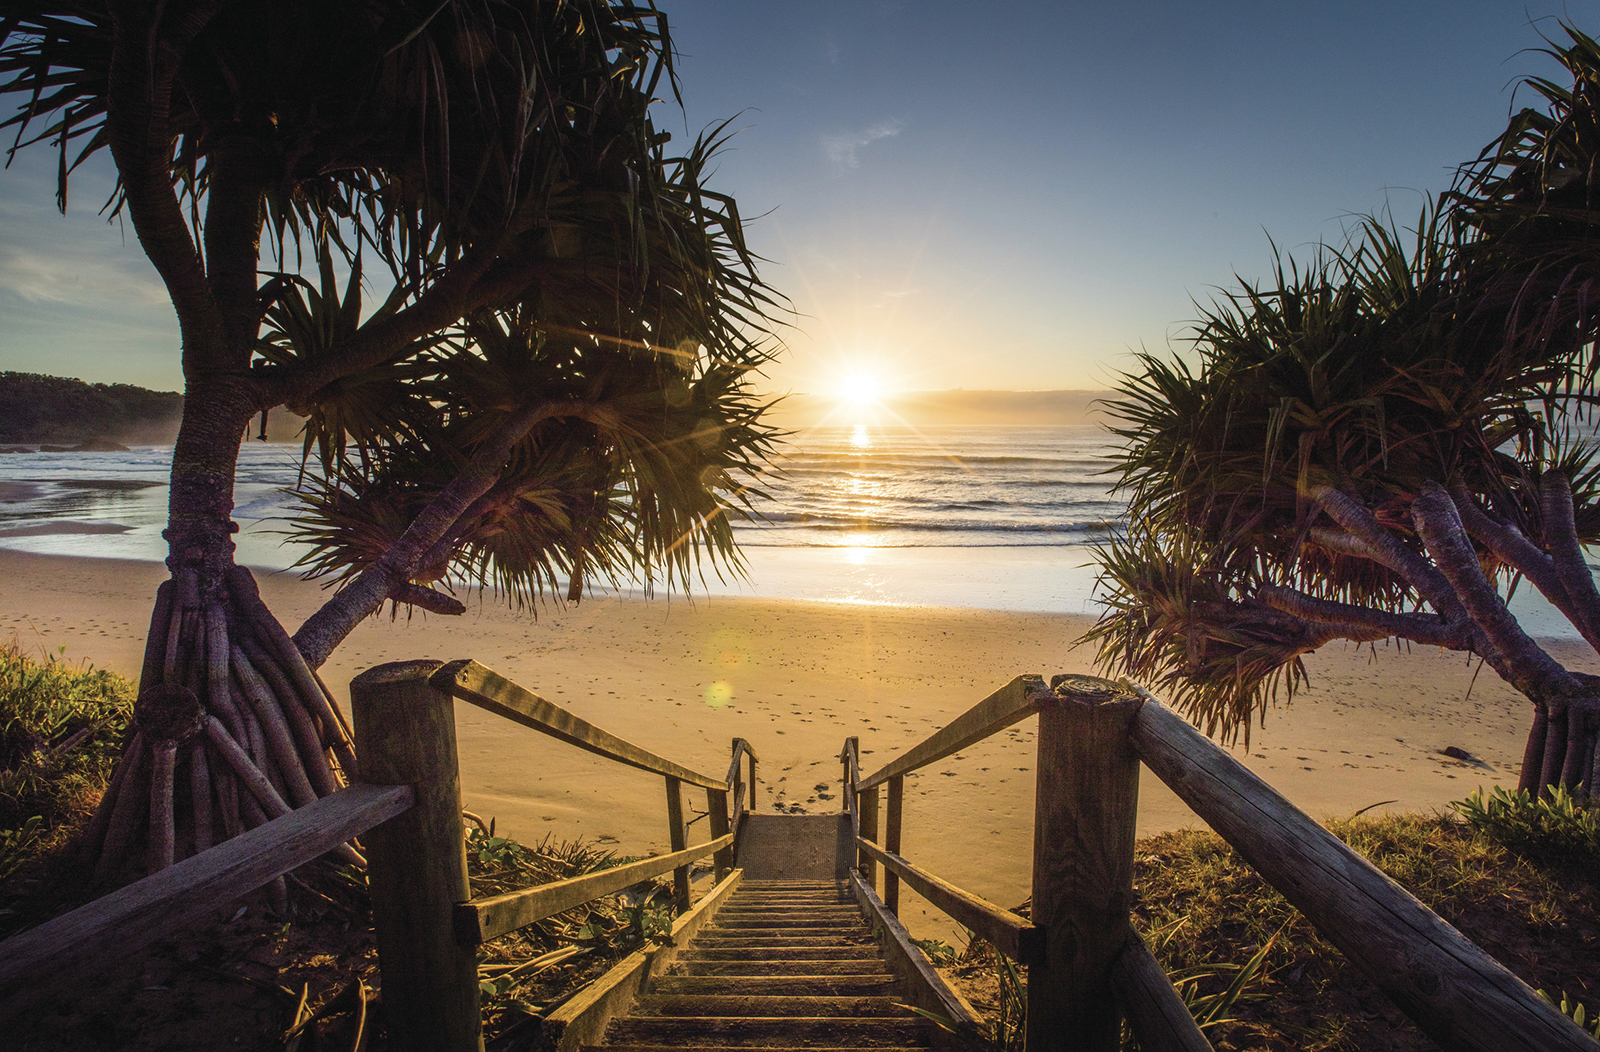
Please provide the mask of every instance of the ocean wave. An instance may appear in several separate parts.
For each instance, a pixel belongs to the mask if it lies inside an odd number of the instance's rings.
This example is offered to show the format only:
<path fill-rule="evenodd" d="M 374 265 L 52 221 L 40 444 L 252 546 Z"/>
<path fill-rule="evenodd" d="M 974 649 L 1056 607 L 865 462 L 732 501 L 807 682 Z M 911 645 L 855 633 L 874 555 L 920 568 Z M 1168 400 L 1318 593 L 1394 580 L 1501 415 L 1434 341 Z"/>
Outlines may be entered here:
<path fill-rule="evenodd" d="M 802 513 L 764 513 L 765 523 L 752 523 L 751 526 L 787 531 L 818 531 L 843 532 L 888 531 L 938 533 L 974 532 L 1015 533 L 1104 533 L 1118 528 L 1123 522 L 1119 519 L 1104 518 L 1062 522 L 1041 522 L 978 520 L 948 520 L 941 522 L 871 518 L 850 519 L 837 516 L 815 516 Z"/>

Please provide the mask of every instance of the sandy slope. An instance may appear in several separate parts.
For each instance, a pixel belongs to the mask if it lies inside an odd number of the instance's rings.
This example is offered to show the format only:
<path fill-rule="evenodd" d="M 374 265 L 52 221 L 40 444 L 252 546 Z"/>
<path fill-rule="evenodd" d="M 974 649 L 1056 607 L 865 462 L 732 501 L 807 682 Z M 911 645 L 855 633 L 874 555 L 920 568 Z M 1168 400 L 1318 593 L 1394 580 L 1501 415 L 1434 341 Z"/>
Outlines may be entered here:
<path fill-rule="evenodd" d="M 867 770 L 924 737 L 1018 673 L 1090 672 L 1090 653 L 1070 646 L 1088 623 L 1079 617 L 961 609 L 891 607 L 720 598 L 695 601 L 606 601 L 544 612 L 537 621 L 494 605 L 475 606 L 462 618 L 374 619 L 351 636 L 322 673 L 338 695 L 356 672 L 379 662 L 417 657 L 474 658 L 594 722 L 707 774 L 726 770 L 730 737 L 746 736 L 759 751 L 762 807 L 776 800 L 817 812 L 837 807 L 838 753 L 846 735 L 860 735 Z M 1421 650 L 1404 653 L 1332 650 L 1312 658 L 1313 689 L 1256 727 L 1245 763 L 1315 817 L 1343 814 L 1383 801 L 1407 810 L 1442 807 L 1481 784 L 1514 783 L 1529 716 L 1527 703 L 1486 670 L 1464 702 L 1472 669 L 1462 657 Z M 601 760 L 463 705 L 457 709 L 466 804 L 517 837 L 614 837 L 623 851 L 665 847 L 663 789 L 658 778 Z M 1028 893 L 1033 785 L 1033 730 L 1028 722 L 921 773 L 909 782 L 903 852 L 914 861 L 1001 903 L 1014 904 Z M 65 652 L 131 675 L 137 673 L 150 599 L 165 571 L 158 565 L 0 553 L 0 638 L 14 633 L 25 648 Z M 286 575 L 261 577 L 264 596 L 291 631 L 318 604 L 321 590 Z M 1163 787 L 1148 775 L 1142 786 L 1140 832 L 1149 833 L 1198 821 Z M 1436 751 L 1453 744 L 1482 759 L 1484 767 L 1448 760 Z M 1600 671 L 1571 644 L 1552 644 L 1579 667 Z"/>

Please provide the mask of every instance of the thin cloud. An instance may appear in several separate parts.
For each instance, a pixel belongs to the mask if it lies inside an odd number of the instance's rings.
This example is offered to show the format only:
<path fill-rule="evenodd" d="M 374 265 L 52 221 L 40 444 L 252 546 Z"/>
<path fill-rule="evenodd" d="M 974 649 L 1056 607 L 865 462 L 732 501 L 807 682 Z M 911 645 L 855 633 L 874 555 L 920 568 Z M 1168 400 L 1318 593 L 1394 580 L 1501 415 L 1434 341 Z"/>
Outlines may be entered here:
<path fill-rule="evenodd" d="M 827 136 L 822 139 L 822 145 L 828 159 L 840 170 L 853 169 L 860 167 L 859 151 L 872 143 L 881 139 L 898 135 L 905 125 L 897 119 L 891 119 L 871 125 L 867 128 L 834 136 Z"/>
<path fill-rule="evenodd" d="M 45 255 L 23 248 L 9 247 L 0 250 L 0 288 L 28 301 L 94 306 L 99 307 L 120 302 L 141 305 L 160 305 L 168 302 L 167 293 L 158 280 L 130 271 L 128 267 L 116 261 L 86 256 Z"/>

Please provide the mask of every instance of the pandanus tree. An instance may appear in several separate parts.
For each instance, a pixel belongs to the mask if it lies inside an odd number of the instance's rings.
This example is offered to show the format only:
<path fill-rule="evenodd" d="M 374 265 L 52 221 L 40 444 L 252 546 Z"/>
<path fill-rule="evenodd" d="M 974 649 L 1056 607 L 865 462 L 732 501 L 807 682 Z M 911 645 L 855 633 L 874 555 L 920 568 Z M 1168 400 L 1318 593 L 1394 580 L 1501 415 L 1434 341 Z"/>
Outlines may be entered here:
<path fill-rule="evenodd" d="M 1108 667 L 1161 683 L 1211 733 L 1245 737 L 1270 700 L 1305 683 L 1302 656 L 1332 641 L 1406 641 L 1472 653 L 1532 702 L 1532 721 L 1520 778 L 1525 790 L 1561 784 L 1586 794 L 1600 776 L 1600 679 L 1565 667 L 1524 630 L 1506 603 L 1521 582 L 1538 589 L 1589 644 L 1600 651 L 1600 599 L 1583 548 L 1600 540 L 1600 469 L 1592 442 L 1600 252 L 1597 187 L 1600 46 L 1568 26 L 1569 45 L 1549 50 L 1572 76 L 1572 86 L 1531 79 L 1544 106 L 1519 112 L 1411 236 L 1369 220 L 1344 250 L 1324 252 L 1304 267 L 1281 264 L 1273 281 L 1227 295 L 1202 314 L 1190 358 L 1143 354 L 1108 406 L 1124 444 L 1113 467 L 1130 499 L 1128 531 L 1101 549 L 1106 611 L 1092 634 Z"/>
<path fill-rule="evenodd" d="M 520 606 L 564 582 L 575 599 L 592 579 L 680 583 L 702 566 L 738 567 L 728 516 L 740 512 L 776 437 L 748 381 L 773 350 L 770 321 L 781 308 L 756 274 L 734 202 L 704 185 L 717 130 L 670 156 L 649 108 L 675 84 L 665 16 L 620 0 L 288 0 L 260 5 L 198 0 L 9 3 L 0 26 L 0 89 L 16 101 L 14 150 L 36 144 L 59 151 L 59 202 L 77 166 L 108 150 L 119 178 L 109 209 L 126 216 L 171 295 L 181 336 L 186 403 L 171 465 L 168 580 L 156 595 L 131 741 L 86 840 L 104 880 L 144 863 L 153 870 L 335 789 L 353 773 L 352 741 L 316 670 L 350 630 L 387 604 L 461 613 L 454 589 L 492 587 Z M 308 575 L 330 577 L 339 588 L 291 637 L 262 602 L 250 572 L 233 561 L 235 460 L 255 416 L 282 405 L 307 419 L 298 530 Z"/>

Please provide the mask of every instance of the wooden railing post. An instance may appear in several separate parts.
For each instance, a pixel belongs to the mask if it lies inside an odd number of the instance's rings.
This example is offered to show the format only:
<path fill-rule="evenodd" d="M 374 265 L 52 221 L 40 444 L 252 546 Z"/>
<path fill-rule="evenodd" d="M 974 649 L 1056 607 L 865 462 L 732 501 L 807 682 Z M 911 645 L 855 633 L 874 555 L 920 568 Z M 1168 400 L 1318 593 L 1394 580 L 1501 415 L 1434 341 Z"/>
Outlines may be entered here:
<path fill-rule="evenodd" d="M 895 776 L 888 780 L 885 822 L 884 849 L 898 856 L 901 852 L 901 840 L 904 776 Z M 884 902 L 891 913 L 898 915 L 900 878 L 886 867 L 884 877 Z"/>
<path fill-rule="evenodd" d="M 674 852 L 685 850 L 687 846 L 682 804 L 681 780 L 668 775 L 665 779 L 666 787 L 670 849 Z M 674 870 L 674 899 L 678 915 L 687 913 L 691 904 L 690 898 L 689 865 L 685 864 Z"/>
<path fill-rule="evenodd" d="M 749 761 L 748 808 L 753 812 L 757 807 L 756 797 L 757 783 L 757 759 L 755 753 L 746 751 Z"/>
<path fill-rule="evenodd" d="M 1045 963 L 1029 967 L 1026 1045 L 1030 1052 L 1114 1052 L 1119 1043 L 1119 1019 L 1112 992 L 1111 971 L 1126 941 L 1131 899 L 1139 762 L 1129 739 L 1129 723 L 1140 707 L 1140 697 L 1107 680 L 1071 675 L 1054 678 L 1054 696 L 1042 702 L 1039 714 L 1032 913 L 1032 924 L 1045 930 Z"/>
<path fill-rule="evenodd" d="M 431 660 L 382 664 L 363 673 L 350 683 L 360 782 L 376 785 L 411 784 L 416 805 L 367 832 L 368 876 L 384 994 L 384 1009 L 390 1047 L 403 1052 L 471 1052 L 483 1049 L 475 950 L 458 944 L 452 930 L 452 907 L 470 899 L 459 786 L 453 698 L 429 685 L 428 676 L 442 664 Z"/>
<path fill-rule="evenodd" d="M 855 795 L 855 780 L 852 775 L 852 761 L 858 753 L 859 737 L 852 736 L 847 738 L 840 756 L 842 767 L 842 793 L 842 812 L 848 814 L 857 812 L 857 806 Z"/>
<path fill-rule="evenodd" d="M 709 789 L 706 792 L 711 838 L 715 840 L 727 834 L 730 830 L 728 806 L 728 791 Z M 731 847 L 717 851 L 714 857 L 715 879 L 719 884 L 732 869 L 733 852 Z"/>
<path fill-rule="evenodd" d="M 878 836 L 878 806 L 879 794 L 876 786 L 859 794 L 858 801 L 860 820 L 860 837 L 876 843 Z M 857 865 L 863 879 L 869 887 L 876 887 L 875 878 L 875 864 L 873 859 L 863 851 L 858 851 Z"/>

